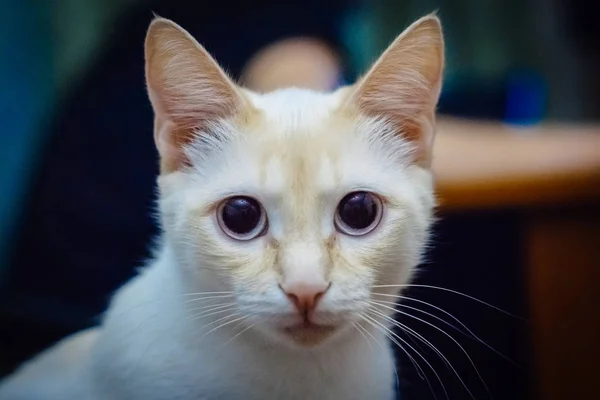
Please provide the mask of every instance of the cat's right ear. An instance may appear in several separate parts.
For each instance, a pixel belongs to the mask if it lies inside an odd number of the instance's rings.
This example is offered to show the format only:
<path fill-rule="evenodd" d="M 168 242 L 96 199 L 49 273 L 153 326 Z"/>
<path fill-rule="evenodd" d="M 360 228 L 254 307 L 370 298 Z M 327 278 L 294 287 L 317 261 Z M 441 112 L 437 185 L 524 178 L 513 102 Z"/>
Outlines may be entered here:
<path fill-rule="evenodd" d="M 420 165 L 428 168 L 431 163 L 435 125 L 435 111 L 441 89 L 444 65 L 444 44 L 441 23 L 434 13 L 416 21 L 399 36 L 394 41 L 376 62 L 367 74 L 352 87 L 347 90 L 349 94 L 344 105 L 356 108 L 364 115 L 388 121 L 396 130 L 398 135 L 414 145 L 414 161 Z"/>
<path fill-rule="evenodd" d="M 145 43 L 146 79 L 149 95 L 155 114 L 154 139 L 161 157 L 161 173 L 166 174 L 177 170 L 189 164 L 185 155 L 184 146 L 215 121 L 232 117 L 245 105 L 245 99 L 236 86 L 203 47 L 185 30 L 170 20 L 158 18 L 150 24 Z"/>

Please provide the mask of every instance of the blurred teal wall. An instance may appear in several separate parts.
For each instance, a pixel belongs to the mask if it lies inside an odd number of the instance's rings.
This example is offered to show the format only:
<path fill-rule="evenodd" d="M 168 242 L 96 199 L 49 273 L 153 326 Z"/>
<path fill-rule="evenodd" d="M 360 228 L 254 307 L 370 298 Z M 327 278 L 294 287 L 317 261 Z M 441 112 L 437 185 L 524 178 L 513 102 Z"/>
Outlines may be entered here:
<path fill-rule="evenodd" d="M 19 213 L 18 205 L 24 201 L 22 197 L 28 185 L 31 168 L 35 163 L 40 141 L 39 134 L 53 107 L 53 96 L 55 87 L 52 57 L 52 46 L 51 23 L 48 17 L 49 9 L 46 2 L 26 1 L 5 1 L 1 2 L 0 13 L 0 114 L 1 118 L 0 139 L 0 274 L 6 263 L 6 256 L 15 221 Z"/>
<path fill-rule="evenodd" d="M 26 195 L 35 168 L 40 161 L 41 150 L 45 142 L 44 134 L 64 96 L 77 82 L 82 73 L 94 60 L 94 56 L 116 17 L 134 2 L 144 0 L 0 0 L 0 114 L 2 121 L 0 132 L 0 280 L 10 252 L 10 247 L 22 206 L 27 200 Z"/>

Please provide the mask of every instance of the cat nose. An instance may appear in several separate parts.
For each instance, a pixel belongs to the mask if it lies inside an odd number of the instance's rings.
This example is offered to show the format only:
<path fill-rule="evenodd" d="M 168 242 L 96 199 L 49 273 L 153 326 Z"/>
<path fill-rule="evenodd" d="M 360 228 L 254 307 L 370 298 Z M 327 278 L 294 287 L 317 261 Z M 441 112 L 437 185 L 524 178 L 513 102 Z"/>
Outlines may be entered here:
<path fill-rule="evenodd" d="M 300 281 L 281 284 L 280 287 L 297 309 L 301 315 L 307 315 L 315 309 L 319 301 L 330 287 L 330 283 L 323 281 L 314 281 L 312 282 Z"/>

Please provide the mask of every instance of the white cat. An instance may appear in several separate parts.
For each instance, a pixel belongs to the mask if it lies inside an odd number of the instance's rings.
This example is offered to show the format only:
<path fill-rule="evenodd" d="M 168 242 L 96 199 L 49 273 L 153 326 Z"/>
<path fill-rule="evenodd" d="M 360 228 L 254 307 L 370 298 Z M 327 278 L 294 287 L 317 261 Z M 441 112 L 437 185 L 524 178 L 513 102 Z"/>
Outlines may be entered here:
<path fill-rule="evenodd" d="M 161 158 L 159 206 L 163 232 L 157 256 L 138 276 L 117 292 L 101 326 L 69 337 L 25 365 L 0 386 L 0 400 L 246 399 L 393 399 L 396 383 L 393 355 L 384 329 L 393 311 L 371 301 L 379 294 L 397 294 L 397 286 L 408 282 L 427 241 L 434 203 L 432 178 L 429 169 L 435 125 L 435 108 L 440 92 L 444 60 L 441 27 L 436 16 L 423 17 L 398 37 L 359 83 L 328 94 L 292 88 L 260 95 L 236 86 L 209 55 L 186 31 L 165 18 L 152 21 L 145 44 L 147 85 L 155 114 L 155 139 Z"/>

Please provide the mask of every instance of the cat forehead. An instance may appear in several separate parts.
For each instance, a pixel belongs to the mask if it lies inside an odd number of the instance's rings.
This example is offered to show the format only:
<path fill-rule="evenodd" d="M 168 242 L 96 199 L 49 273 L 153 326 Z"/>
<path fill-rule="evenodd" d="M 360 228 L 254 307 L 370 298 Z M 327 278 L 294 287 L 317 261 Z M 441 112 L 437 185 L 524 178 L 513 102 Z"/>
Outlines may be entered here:
<path fill-rule="evenodd" d="M 267 128 L 264 134 L 269 135 L 286 137 L 292 135 L 316 135 L 323 129 L 326 124 L 333 122 L 332 116 L 339 107 L 342 98 L 341 91 L 330 93 L 322 93 L 304 89 L 292 88 L 287 88 L 264 94 L 249 93 L 249 97 L 255 108 L 260 112 L 263 128 Z"/>
<path fill-rule="evenodd" d="M 338 112 L 344 91 L 328 94 L 299 89 L 285 89 L 267 94 L 246 93 L 257 113 L 257 117 L 245 123 L 227 124 L 217 127 L 225 141 L 206 139 L 195 143 L 190 154 L 195 169 L 199 175 L 211 181 L 210 185 L 202 184 L 198 186 L 214 188 L 216 192 L 225 193 L 243 192 L 277 196 L 290 195 L 296 198 L 325 194 L 357 187 L 381 187 L 402 166 L 407 154 L 405 144 L 391 130 L 388 124 Z"/>
<path fill-rule="evenodd" d="M 364 140 L 365 136 L 357 132 L 357 121 L 349 116 L 343 116 L 339 111 L 342 92 L 322 93 L 303 89 L 289 88 L 262 95 L 254 95 L 251 99 L 260 114 L 260 122 L 252 128 L 251 139 L 254 143 L 255 164 L 258 168 L 262 189 L 273 193 L 291 189 L 298 195 L 302 192 L 331 191 L 347 176 L 350 168 L 348 160 L 356 160 L 363 156 L 366 144 Z"/>

